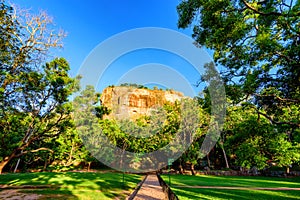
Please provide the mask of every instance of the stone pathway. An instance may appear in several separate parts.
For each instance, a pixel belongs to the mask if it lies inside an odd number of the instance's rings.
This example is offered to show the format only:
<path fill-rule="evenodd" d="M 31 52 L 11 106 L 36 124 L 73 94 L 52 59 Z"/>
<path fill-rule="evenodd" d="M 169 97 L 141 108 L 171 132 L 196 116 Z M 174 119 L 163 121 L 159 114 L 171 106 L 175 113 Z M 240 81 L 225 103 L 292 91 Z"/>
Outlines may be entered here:
<path fill-rule="evenodd" d="M 158 179 L 156 175 L 148 175 L 146 179 L 141 187 L 138 192 L 134 199 L 135 200 L 165 200 L 166 198 L 161 186 L 160 185 Z"/>

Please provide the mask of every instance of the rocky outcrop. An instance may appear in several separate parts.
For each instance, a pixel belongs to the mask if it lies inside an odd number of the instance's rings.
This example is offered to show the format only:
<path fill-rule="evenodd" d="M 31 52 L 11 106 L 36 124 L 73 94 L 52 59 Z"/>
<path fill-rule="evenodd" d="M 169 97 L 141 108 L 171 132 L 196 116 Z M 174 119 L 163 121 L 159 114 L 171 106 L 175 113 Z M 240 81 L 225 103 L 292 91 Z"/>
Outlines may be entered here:
<path fill-rule="evenodd" d="M 111 86 L 104 89 L 101 95 L 101 101 L 102 105 L 110 109 L 111 113 L 107 118 L 112 118 L 112 117 L 120 119 L 128 118 L 132 119 L 142 115 L 149 115 L 153 109 L 163 105 L 167 102 L 171 102 L 172 103 L 185 97 L 182 93 L 172 90 L 168 90 L 152 89 L 154 90 L 148 89 L 141 89 L 133 87 L 125 86 Z"/>

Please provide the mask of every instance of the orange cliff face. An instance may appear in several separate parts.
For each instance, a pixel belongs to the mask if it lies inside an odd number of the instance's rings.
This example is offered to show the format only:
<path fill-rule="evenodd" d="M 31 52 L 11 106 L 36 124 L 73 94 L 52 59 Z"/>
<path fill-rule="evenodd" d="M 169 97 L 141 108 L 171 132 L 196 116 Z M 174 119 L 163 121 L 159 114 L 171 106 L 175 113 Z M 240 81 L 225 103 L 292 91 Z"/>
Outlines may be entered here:
<path fill-rule="evenodd" d="M 168 102 L 174 103 L 176 100 L 180 100 L 185 97 L 182 93 L 176 91 L 170 90 L 165 91 L 157 89 L 152 90 L 150 89 L 141 89 L 133 87 L 127 86 L 111 86 L 104 89 L 102 93 L 100 98 L 102 105 L 110 109 L 111 111 L 110 115 L 105 118 L 113 118 L 124 119 L 126 118 L 133 119 L 143 115 L 150 115 L 151 111 L 163 105 Z"/>

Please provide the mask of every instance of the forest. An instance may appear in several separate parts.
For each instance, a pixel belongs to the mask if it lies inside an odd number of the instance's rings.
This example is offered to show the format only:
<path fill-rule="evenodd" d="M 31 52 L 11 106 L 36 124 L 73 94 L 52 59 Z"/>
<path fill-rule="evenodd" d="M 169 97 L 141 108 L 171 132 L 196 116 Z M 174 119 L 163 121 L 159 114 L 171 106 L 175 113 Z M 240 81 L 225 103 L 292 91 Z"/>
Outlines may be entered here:
<path fill-rule="evenodd" d="M 87 169 L 105 166 L 93 156 L 101 150 L 101 143 L 96 152 L 90 151 L 84 141 L 91 140 L 90 133 L 96 133 L 99 129 L 109 139 L 111 143 L 124 151 L 134 152 L 136 156 L 130 158 L 132 168 L 139 168 L 144 154 L 158 150 L 175 140 L 181 140 L 175 133 L 184 132 L 184 137 L 190 138 L 192 133 L 185 132 L 185 124 L 196 123 L 197 128 L 193 134 L 193 141 L 187 150 L 172 164 L 172 168 L 181 173 L 188 169 L 195 175 L 197 170 L 238 170 L 242 169 L 249 170 L 255 168 L 262 172 L 272 168 L 283 170 L 288 174 L 292 170 L 300 171 L 300 2 L 272 1 L 261 1 L 256 4 L 250 4 L 244 1 L 184 0 L 176 7 L 179 16 L 178 27 L 182 29 L 192 28 L 195 44 L 213 50 L 214 63 L 208 63 L 203 67 L 207 70 L 199 79 L 198 85 L 205 81 L 215 84 L 214 69 L 222 66 L 221 77 L 225 88 L 226 98 L 222 106 L 226 114 L 219 137 L 215 140 L 216 144 L 205 156 L 201 150 L 201 146 L 209 130 L 212 120 L 212 95 L 207 87 L 196 97 L 164 105 L 149 116 L 142 116 L 135 121 L 104 118 L 110 111 L 100 103 L 100 92 L 91 86 L 80 88 L 80 76 L 72 77 L 68 74 L 70 67 L 66 58 L 53 58 L 50 53 L 62 47 L 62 41 L 67 36 L 65 32 L 56 30 L 51 17 L 43 12 L 36 14 L 26 11 L 18 11 L 6 2 L 0 0 L 0 66 L 1 70 L 0 85 L 0 173 L 9 172 L 44 171 L 64 171 L 76 169 Z M 150 131 L 152 137 L 133 137 Z M 135 83 L 128 83 L 123 86 L 146 87 Z M 185 115 L 199 116 L 196 122 Z M 113 152 L 102 151 L 108 159 Z M 69 97 L 79 92 L 73 99 Z M 189 105 L 197 106 L 190 109 Z"/>

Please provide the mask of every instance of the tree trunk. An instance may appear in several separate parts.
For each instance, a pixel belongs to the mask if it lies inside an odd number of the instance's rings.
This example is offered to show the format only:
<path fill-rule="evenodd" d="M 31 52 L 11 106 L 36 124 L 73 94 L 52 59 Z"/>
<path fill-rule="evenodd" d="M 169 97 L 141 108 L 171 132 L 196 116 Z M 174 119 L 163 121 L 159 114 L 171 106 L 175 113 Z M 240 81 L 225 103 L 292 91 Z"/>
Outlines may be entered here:
<path fill-rule="evenodd" d="M 74 160 L 73 157 L 74 141 L 72 144 L 71 150 L 69 156 L 69 160 L 68 158 L 67 164 L 68 166 L 72 165 Z"/>
<path fill-rule="evenodd" d="M 288 166 L 287 165 L 286 170 L 287 176 L 290 172 L 290 167 Z"/>
<path fill-rule="evenodd" d="M 193 176 L 197 175 L 196 174 L 194 167 L 194 164 L 191 164 L 191 171 Z"/>
<path fill-rule="evenodd" d="M 2 174 L 4 168 L 16 155 L 16 150 L 7 158 L 3 158 L 5 159 L 1 161 L 0 164 L 0 174 Z"/>
<path fill-rule="evenodd" d="M 179 173 L 182 174 L 184 173 L 183 167 L 181 163 L 179 165 Z"/>
<path fill-rule="evenodd" d="M 93 162 L 88 162 L 88 173 L 90 171 L 91 163 Z"/>
<path fill-rule="evenodd" d="M 228 160 L 226 154 L 225 150 L 222 144 L 221 147 L 223 154 L 225 162 L 226 168 L 229 168 Z"/>
<path fill-rule="evenodd" d="M 20 158 L 19 158 L 16 164 L 14 171 L 14 173 L 16 173 L 20 162 Z"/>
<path fill-rule="evenodd" d="M 209 156 L 209 152 L 207 155 L 207 157 L 208 167 L 211 168 Z"/>
<path fill-rule="evenodd" d="M 1 162 L 0 165 L 0 174 L 2 174 L 4 168 L 9 161 L 10 160 L 5 160 Z"/>
<path fill-rule="evenodd" d="M 46 158 L 43 169 L 43 171 L 47 171 L 46 170 L 48 163 L 48 158 Z"/>

